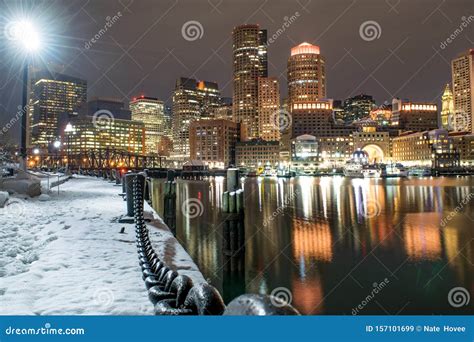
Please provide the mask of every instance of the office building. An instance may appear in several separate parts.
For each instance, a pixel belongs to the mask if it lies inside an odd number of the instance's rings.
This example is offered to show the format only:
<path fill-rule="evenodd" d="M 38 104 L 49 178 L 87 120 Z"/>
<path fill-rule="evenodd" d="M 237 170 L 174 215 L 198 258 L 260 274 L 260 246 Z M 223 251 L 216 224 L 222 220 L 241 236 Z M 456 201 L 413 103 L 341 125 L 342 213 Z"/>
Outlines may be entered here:
<path fill-rule="evenodd" d="M 349 99 L 344 100 L 343 106 L 344 112 L 344 117 L 343 121 L 346 123 L 350 123 L 361 119 L 369 116 L 371 111 L 375 108 L 375 101 L 371 95 L 361 94 L 356 96 L 348 98 Z"/>
<path fill-rule="evenodd" d="M 72 126 L 72 132 L 63 132 L 63 144 L 67 153 L 74 156 L 83 155 L 94 152 L 97 157 L 100 149 L 105 158 L 106 151 L 120 151 L 143 155 L 145 151 L 145 127 L 143 122 L 117 119 L 104 121 L 103 125 L 97 126 L 92 116 L 74 117 L 70 122 Z"/>
<path fill-rule="evenodd" d="M 224 119 L 206 119 L 202 120 L 193 121 L 190 126 L 190 158 L 193 160 L 198 160 L 212 168 L 224 168 L 235 164 L 235 146 L 237 142 L 241 140 L 241 135 L 240 124 Z"/>
<path fill-rule="evenodd" d="M 286 127 L 280 127 L 280 98 L 279 83 L 277 79 L 272 77 L 260 77 L 258 80 L 258 104 L 259 126 L 259 137 L 264 140 L 269 141 L 280 141 L 280 130 L 282 130 Z"/>
<path fill-rule="evenodd" d="M 217 84 L 213 82 L 199 81 L 189 78 L 179 78 L 176 83 L 175 89 L 173 95 L 173 113 L 172 117 L 173 139 L 173 158 L 178 161 L 185 161 L 190 158 L 189 141 L 189 128 L 192 121 L 204 118 L 212 118 L 217 107 L 221 105 L 220 93 Z"/>
<path fill-rule="evenodd" d="M 288 95 L 288 101 L 291 114 L 295 108 L 304 108 L 311 106 L 319 100 L 326 98 L 326 88 L 325 61 L 323 57 L 320 53 L 320 47 L 307 43 L 303 43 L 291 49 L 291 54 L 288 60 L 287 67 Z"/>
<path fill-rule="evenodd" d="M 470 49 L 453 60 L 451 64 L 452 72 L 452 82 L 454 101 L 454 108 L 455 112 L 454 117 L 453 127 L 455 131 L 462 131 L 474 133 L 473 121 L 474 111 L 474 49 Z"/>
<path fill-rule="evenodd" d="M 434 130 L 438 128 L 438 107 L 436 103 L 424 102 L 411 102 L 407 100 L 394 99 L 392 102 L 392 118 L 393 125 L 397 125 L 401 130 L 406 131 L 422 132 L 423 131 Z"/>
<path fill-rule="evenodd" d="M 130 103 L 131 118 L 135 121 L 143 122 L 145 129 L 145 152 L 148 154 L 158 154 L 160 149 L 160 142 L 166 131 L 166 119 L 164 113 L 164 103 L 156 98 L 141 96 L 133 99 Z"/>
<path fill-rule="evenodd" d="M 125 120 L 131 120 L 131 112 L 128 108 L 127 110 L 124 102 L 120 100 L 115 98 L 94 97 L 89 100 L 86 107 L 87 109 L 85 115 L 93 116 L 96 112 L 97 113 L 101 111 L 106 111 L 110 112 L 113 116 L 113 118 Z"/>
<path fill-rule="evenodd" d="M 62 129 L 59 122 L 60 116 L 66 116 L 71 119 L 79 114 L 79 109 L 85 105 L 87 100 L 87 82 L 81 79 L 55 72 L 45 70 L 31 72 L 29 86 L 30 93 L 29 100 L 28 123 L 29 131 L 27 141 L 28 146 L 36 146 L 46 148 L 50 148 L 54 142 L 58 140 L 61 134 Z"/>
<path fill-rule="evenodd" d="M 401 162 L 406 166 L 412 166 L 431 167 L 437 169 L 455 168 L 459 166 L 459 154 L 456 150 L 452 137 L 450 137 L 447 131 L 443 129 L 436 129 L 436 130 L 417 132 L 413 133 L 407 132 L 393 139 L 393 144 L 392 157 L 395 162 Z"/>
<path fill-rule="evenodd" d="M 253 139 L 253 140 L 237 142 L 236 145 L 236 166 L 243 167 L 252 170 L 258 170 L 262 171 L 266 168 L 277 168 L 279 161 L 279 154 L 280 150 L 278 141 L 266 141 L 259 139 Z"/>
<path fill-rule="evenodd" d="M 257 138 L 259 133 L 258 98 L 258 77 L 268 77 L 266 38 L 266 30 L 262 30 L 259 25 L 254 25 L 248 24 L 235 27 L 232 34 L 233 48 L 233 111 L 234 121 L 246 124 L 250 138 Z"/>

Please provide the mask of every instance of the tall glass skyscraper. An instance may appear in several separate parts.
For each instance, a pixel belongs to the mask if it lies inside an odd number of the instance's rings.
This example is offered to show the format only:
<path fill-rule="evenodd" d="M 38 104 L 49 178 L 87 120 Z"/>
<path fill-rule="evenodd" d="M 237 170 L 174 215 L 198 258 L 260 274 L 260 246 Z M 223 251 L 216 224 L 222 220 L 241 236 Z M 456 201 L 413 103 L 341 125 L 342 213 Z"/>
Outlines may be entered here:
<path fill-rule="evenodd" d="M 41 70 L 32 73 L 30 80 L 30 93 L 28 113 L 29 139 L 28 145 L 48 148 L 61 137 L 60 117 L 71 118 L 77 116 L 80 107 L 84 106 L 87 101 L 87 81 L 59 73 L 45 70 Z"/>
<path fill-rule="evenodd" d="M 241 122 L 247 125 L 249 138 L 257 138 L 259 134 L 258 92 L 258 77 L 268 77 L 268 65 L 266 41 L 267 34 L 266 30 L 262 30 L 259 25 L 248 25 L 242 25 L 234 28 L 232 35 L 233 41 L 233 114 L 235 122 Z"/>

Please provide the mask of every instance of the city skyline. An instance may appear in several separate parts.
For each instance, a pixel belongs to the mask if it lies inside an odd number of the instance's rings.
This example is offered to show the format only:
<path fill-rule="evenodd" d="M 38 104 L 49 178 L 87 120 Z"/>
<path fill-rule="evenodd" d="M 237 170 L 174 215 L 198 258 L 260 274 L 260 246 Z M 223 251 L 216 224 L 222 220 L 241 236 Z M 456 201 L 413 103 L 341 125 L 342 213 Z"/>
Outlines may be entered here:
<path fill-rule="evenodd" d="M 445 40 L 463 21 L 456 13 L 463 6 L 426 6 L 425 24 L 418 22 L 415 29 L 410 31 L 407 25 L 403 25 L 404 32 L 398 32 L 398 40 L 389 38 L 397 35 L 393 27 L 395 20 L 385 20 L 388 12 L 392 18 L 402 18 L 396 26 L 401 27 L 404 20 L 408 20 L 406 11 L 415 12 L 417 4 L 409 7 L 400 2 L 395 8 L 387 3 L 359 2 L 342 2 L 335 5 L 325 5 L 324 9 L 340 20 L 320 30 L 316 21 L 308 26 L 308 17 L 329 20 L 324 16 L 317 14 L 318 1 L 310 1 L 306 4 L 277 2 L 272 7 L 263 0 L 250 18 L 247 23 L 259 23 L 262 28 L 267 30 L 268 56 L 268 75 L 279 78 L 282 98 L 286 97 L 286 64 L 291 48 L 305 41 L 319 45 L 327 62 L 327 98 L 342 99 L 363 93 L 373 95 L 378 104 L 391 100 L 391 95 L 404 99 L 440 102 L 445 85 L 451 81 L 449 61 L 471 47 L 473 27 L 469 26 L 443 49 L 442 45 Z M 64 18 L 85 23 L 88 11 L 97 16 L 96 23 L 83 25 L 84 31 L 102 28 L 100 13 L 108 11 L 111 28 L 93 44 L 76 33 L 70 36 L 58 37 L 65 46 L 54 57 L 54 62 L 65 64 L 66 56 L 79 48 L 82 65 L 74 61 L 65 69 L 64 73 L 85 78 L 89 84 L 88 96 L 113 97 L 128 101 L 134 96 L 142 94 L 162 100 L 169 105 L 175 80 L 180 77 L 193 77 L 199 79 L 213 80 L 218 83 L 223 96 L 232 95 L 231 29 L 243 23 L 232 17 L 231 23 L 208 22 L 208 17 L 200 21 L 197 14 L 196 19 L 202 27 L 202 37 L 195 40 L 184 40 L 181 30 L 187 21 L 176 23 L 172 29 L 165 18 L 155 20 L 156 24 L 149 31 L 143 30 L 144 38 L 125 54 L 123 29 L 131 24 L 134 15 L 142 17 L 143 6 L 132 2 L 128 8 L 119 2 L 116 10 L 122 14 L 114 21 L 114 12 L 112 8 L 105 9 L 100 6 L 82 9 L 73 17 L 66 17 L 51 22 L 59 24 Z M 18 103 L 18 82 L 14 62 L 1 72 L 8 77 L 5 83 L 10 91 L 3 92 L 0 98 L 2 117 L 15 111 Z M 359 34 L 360 25 L 367 21 L 362 18 L 375 20 L 380 26 L 380 37 L 371 41 L 363 40 Z M 157 52 L 150 60 L 140 45 L 154 37 L 162 37 L 166 53 Z M 114 51 L 105 60 L 100 46 L 110 48 L 114 42 L 123 55 L 117 66 L 112 63 Z M 166 10 L 180 12 L 197 5 L 185 1 L 159 5 Z M 205 6 L 224 17 L 235 4 L 228 2 L 213 10 L 212 3 L 203 3 L 201 9 Z M 423 44 L 439 42 L 433 45 L 429 54 L 424 53 L 430 50 L 420 47 L 416 50 L 411 45 L 423 36 Z M 159 27 L 175 33 L 163 37 L 161 31 L 153 33 Z M 16 8 L 12 2 L 4 1 L 10 13 Z M 360 14 L 371 3 L 371 13 Z M 217 45 L 216 35 L 221 36 L 224 44 Z M 65 13 L 71 12 L 77 3 L 73 3 Z M 321 30 L 319 40 L 310 38 L 316 35 Z M 345 35 L 350 35 L 352 42 L 348 44 Z M 172 39 L 173 44 L 165 43 L 168 36 Z M 343 19 L 343 29 L 336 26 Z M 285 28 L 283 33 L 278 33 L 279 26 Z M 95 77 L 90 75 L 91 68 L 95 69 Z M 200 57 L 203 53 L 208 56 L 201 61 Z M 143 26 L 135 23 L 136 31 Z M 136 73 L 132 76 L 128 75 L 132 69 Z M 111 66 L 110 75 L 105 73 Z M 150 68 L 153 59 L 155 68 Z M 81 40 L 85 46 L 77 45 Z M 386 40 L 391 40 L 388 48 Z M 134 66 L 126 68 L 131 62 Z M 51 25 L 51 31 L 57 26 Z M 346 23 L 349 17 L 351 24 Z"/>

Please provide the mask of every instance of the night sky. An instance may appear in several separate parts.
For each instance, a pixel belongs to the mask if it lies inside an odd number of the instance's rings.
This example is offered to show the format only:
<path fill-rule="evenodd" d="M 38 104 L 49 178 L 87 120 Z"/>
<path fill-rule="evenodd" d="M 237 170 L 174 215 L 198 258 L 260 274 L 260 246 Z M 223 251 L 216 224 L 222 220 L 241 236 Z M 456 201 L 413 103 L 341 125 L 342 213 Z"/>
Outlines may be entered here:
<path fill-rule="evenodd" d="M 474 16 L 454 41 L 443 48 L 439 46 L 465 21 L 474 15 L 474 1 L 470 0 L 254 0 L 116 0 L 40 1 L 0 0 L 0 27 L 3 33 L 7 21 L 23 15 L 30 16 L 43 32 L 45 45 L 39 61 L 61 64 L 64 73 L 86 79 L 89 87 L 89 98 L 96 96 L 117 97 L 125 100 L 140 94 L 159 98 L 171 105 L 171 96 L 176 78 L 183 76 L 218 82 L 224 96 L 232 96 L 231 32 L 233 27 L 245 23 L 257 23 L 267 30 L 270 38 L 285 22 L 285 17 L 298 16 L 269 47 L 269 75 L 280 78 L 282 98 L 286 97 L 286 63 L 291 47 L 305 41 L 319 45 L 327 63 L 328 98 L 342 99 L 361 93 L 372 94 L 380 104 L 394 96 L 415 100 L 438 101 L 446 83 L 450 81 L 450 60 L 461 52 L 474 47 Z M 0 45 L 0 123 L 7 122 L 21 101 L 20 67 L 22 59 L 14 45 L 2 35 Z M 183 38 L 182 26 L 189 21 L 197 21 L 203 26 L 202 38 L 190 41 Z M 379 38 L 362 40 L 359 28 L 367 21 L 375 21 L 381 29 Z M 122 14 L 101 37 L 86 50 L 86 45 L 106 24 L 108 16 L 112 16 Z"/>

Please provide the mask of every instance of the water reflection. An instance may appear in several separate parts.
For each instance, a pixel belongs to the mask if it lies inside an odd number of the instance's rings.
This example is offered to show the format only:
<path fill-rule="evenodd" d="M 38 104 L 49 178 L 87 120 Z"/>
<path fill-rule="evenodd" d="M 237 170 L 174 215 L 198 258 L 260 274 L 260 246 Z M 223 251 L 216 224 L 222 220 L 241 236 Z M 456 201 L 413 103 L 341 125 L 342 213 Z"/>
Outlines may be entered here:
<path fill-rule="evenodd" d="M 212 179 L 208 182 L 179 182 L 177 193 L 177 208 L 188 198 L 200 198 L 206 210 L 197 218 L 177 217 L 177 236 L 198 265 L 207 279 L 223 293 L 226 302 L 245 292 L 269 294 L 276 287 L 286 287 L 292 291 L 294 305 L 304 314 L 349 314 L 370 292 L 374 284 L 388 278 L 391 282 L 359 314 L 387 314 L 463 314 L 473 309 L 473 304 L 457 309 L 450 307 L 446 295 L 452 287 L 461 286 L 470 290 L 473 298 L 474 244 L 473 216 L 474 203 L 470 201 L 459 208 L 461 201 L 474 191 L 474 178 L 371 179 L 350 179 L 342 177 L 301 177 L 296 179 L 248 178 L 244 180 L 245 196 L 244 246 L 238 254 L 229 244 L 230 234 L 225 218 L 220 212 L 222 192 L 226 189 L 225 178 Z M 159 195 L 162 188 L 158 181 L 154 184 L 155 209 L 160 210 Z M 441 226 L 442 220 L 456 210 L 454 217 Z"/>

